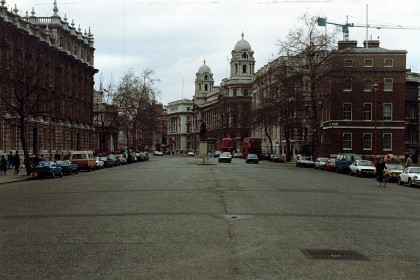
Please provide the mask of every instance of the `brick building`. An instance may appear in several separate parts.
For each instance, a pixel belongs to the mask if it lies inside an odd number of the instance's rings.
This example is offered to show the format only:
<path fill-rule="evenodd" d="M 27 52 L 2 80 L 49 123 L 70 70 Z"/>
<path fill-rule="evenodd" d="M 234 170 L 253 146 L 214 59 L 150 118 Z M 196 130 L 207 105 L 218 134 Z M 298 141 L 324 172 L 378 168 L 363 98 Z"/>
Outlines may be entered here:
<path fill-rule="evenodd" d="M 59 17 L 56 0 L 53 5 L 53 15 L 49 17 L 37 17 L 33 9 L 30 16 L 23 17 L 19 16 L 17 8 L 12 11 L 7 11 L 4 0 L 0 4 L 0 70 L 1 74 L 0 89 L 1 102 L 0 107 L 0 150 L 7 153 L 12 150 L 22 151 L 21 133 L 26 140 L 29 153 L 49 154 L 65 152 L 72 150 L 94 150 L 93 107 L 94 74 L 98 71 L 94 68 L 94 42 L 92 34 L 77 28 L 65 18 Z M 19 129 L 19 123 L 22 119 L 25 126 L 24 130 Z"/>
<path fill-rule="evenodd" d="M 326 98 L 322 103 L 321 141 L 320 154 L 329 155 L 345 152 L 357 153 L 369 158 L 377 157 L 391 153 L 402 156 L 406 153 L 405 144 L 405 127 L 406 73 L 406 50 L 391 50 L 379 47 L 379 41 L 369 41 L 368 46 L 358 47 L 356 41 L 339 41 L 338 46 L 338 52 L 342 65 L 342 71 L 337 73 L 328 80 L 330 91 Z"/>

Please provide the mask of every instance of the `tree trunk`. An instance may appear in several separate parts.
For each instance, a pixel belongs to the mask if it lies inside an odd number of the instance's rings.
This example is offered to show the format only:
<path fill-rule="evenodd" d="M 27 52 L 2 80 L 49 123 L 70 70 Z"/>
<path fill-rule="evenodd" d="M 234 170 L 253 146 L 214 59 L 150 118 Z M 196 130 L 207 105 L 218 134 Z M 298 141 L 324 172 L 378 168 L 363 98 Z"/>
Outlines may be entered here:
<path fill-rule="evenodd" d="M 25 118 L 23 115 L 20 115 L 19 120 L 19 124 L 20 136 L 21 144 L 24 155 L 24 162 L 25 168 L 27 175 L 30 175 L 31 164 L 29 154 L 28 147 L 27 134 Z"/>

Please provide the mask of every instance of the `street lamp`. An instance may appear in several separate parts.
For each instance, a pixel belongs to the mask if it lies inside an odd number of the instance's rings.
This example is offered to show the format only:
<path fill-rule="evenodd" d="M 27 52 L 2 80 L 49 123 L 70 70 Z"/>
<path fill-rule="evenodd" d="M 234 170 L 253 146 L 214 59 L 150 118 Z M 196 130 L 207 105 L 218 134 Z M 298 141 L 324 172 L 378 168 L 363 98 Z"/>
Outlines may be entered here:
<path fill-rule="evenodd" d="M 379 87 L 379 85 L 377 81 L 375 79 L 375 82 L 372 87 L 373 88 L 374 96 L 374 161 L 376 164 L 377 150 L 377 94 Z"/>

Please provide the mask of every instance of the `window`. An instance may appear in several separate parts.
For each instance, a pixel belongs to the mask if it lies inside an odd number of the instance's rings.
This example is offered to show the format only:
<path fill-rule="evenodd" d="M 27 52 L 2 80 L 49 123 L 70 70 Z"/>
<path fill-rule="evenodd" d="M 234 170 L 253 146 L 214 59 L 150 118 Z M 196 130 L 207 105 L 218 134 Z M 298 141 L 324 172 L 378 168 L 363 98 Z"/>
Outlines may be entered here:
<path fill-rule="evenodd" d="M 192 110 L 190 109 L 192 108 L 188 107 L 186 108 L 188 112 Z M 191 117 L 187 116 L 187 119 Z"/>
<path fill-rule="evenodd" d="M 245 52 L 242 53 L 242 58 L 248 58 L 247 55 L 247 53 Z"/>
<path fill-rule="evenodd" d="M 364 133 L 363 136 L 363 150 L 371 150 L 372 148 L 372 134 L 370 133 Z"/>
<path fill-rule="evenodd" d="M 206 74 L 204 77 L 204 80 L 208 80 L 208 76 Z"/>
<path fill-rule="evenodd" d="M 206 83 L 204 86 L 204 91 L 208 91 L 208 85 Z"/>
<path fill-rule="evenodd" d="M 242 73 L 247 73 L 247 65 L 242 65 Z"/>
<path fill-rule="evenodd" d="M 343 120 L 351 120 L 352 118 L 352 104 L 348 103 L 344 103 L 343 106 Z"/>
<path fill-rule="evenodd" d="M 373 84 L 372 79 L 364 79 L 364 91 L 367 92 L 371 92 L 372 90 L 372 86 Z"/>
<path fill-rule="evenodd" d="M 237 89 L 233 89 L 233 96 L 236 97 L 237 95 Z"/>
<path fill-rule="evenodd" d="M 353 65 L 353 60 L 351 59 L 344 59 L 344 67 L 352 67 Z"/>
<path fill-rule="evenodd" d="M 393 67 L 393 59 L 384 59 L 384 67 Z"/>
<path fill-rule="evenodd" d="M 365 59 L 364 62 L 364 67 L 373 67 L 373 60 L 371 59 Z"/>
<path fill-rule="evenodd" d="M 363 106 L 363 120 L 366 120 L 371 121 L 372 119 L 372 104 L 370 103 L 365 103 Z"/>
<path fill-rule="evenodd" d="M 385 78 L 387 79 L 384 79 L 384 91 L 393 91 L 393 79 L 389 78 Z"/>
<path fill-rule="evenodd" d="M 352 134 L 350 133 L 343 133 L 343 150 L 351 150 L 352 148 Z"/>
<path fill-rule="evenodd" d="M 383 120 L 390 120 L 388 121 L 392 120 L 392 104 L 390 103 L 385 103 L 383 106 Z"/>
<path fill-rule="evenodd" d="M 352 91 L 352 80 L 350 78 L 346 78 L 345 80 L 344 78 L 344 82 L 343 89 L 345 91 Z"/>
<path fill-rule="evenodd" d="M 390 133 L 384 133 L 383 136 L 383 150 L 386 151 L 391 151 L 392 149 L 392 134 Z"/>

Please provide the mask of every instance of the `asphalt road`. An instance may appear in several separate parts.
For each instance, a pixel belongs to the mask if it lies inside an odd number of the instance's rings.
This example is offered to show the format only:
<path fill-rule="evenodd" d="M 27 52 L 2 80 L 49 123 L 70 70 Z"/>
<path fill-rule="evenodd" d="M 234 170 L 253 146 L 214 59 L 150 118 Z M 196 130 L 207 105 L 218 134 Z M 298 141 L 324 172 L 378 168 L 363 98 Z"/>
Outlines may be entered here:
<path fill-rule="evenodd" d="M 291 164 L 272 163 L 264 161 L 257 165 L 247 164 L 241 159 L 234 159 L 232 163 L 200 165 L 201 159 L 190 157 L 151 157 L 151 161 L 52 179 L 33 180 L 0 185 L 0 279 L 420 279 L 420 188 L 410 188 L 392 184 L 380 189 L 373 178 L 362 178 L 305 168 L 298 168 Z"/>

